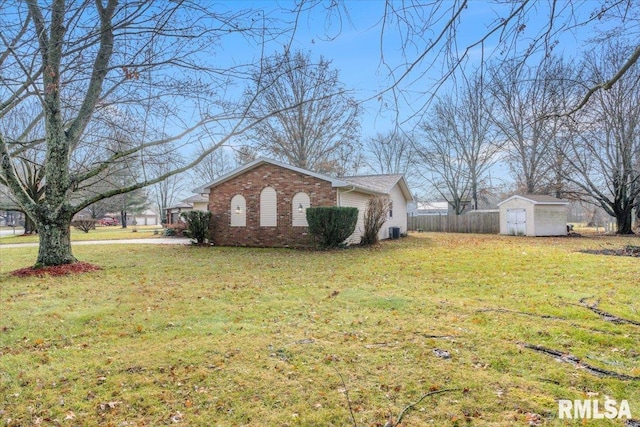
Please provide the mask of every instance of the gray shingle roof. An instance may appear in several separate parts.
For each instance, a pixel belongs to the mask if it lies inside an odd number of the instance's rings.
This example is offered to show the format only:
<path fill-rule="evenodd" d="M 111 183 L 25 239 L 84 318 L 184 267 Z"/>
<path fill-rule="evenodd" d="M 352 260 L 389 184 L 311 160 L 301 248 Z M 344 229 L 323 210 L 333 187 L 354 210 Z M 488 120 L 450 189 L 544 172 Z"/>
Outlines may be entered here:
<path fill-rule="evenodd" d="M 380 175 L 358 176 L 341 178 L 337 178 L 310 171 L 270 159 L 259 158 L 236 169 L 208 184 L 193 190 L 197 193 L 209 193 L 210 189 L 234 177 L 238 176 L 247 171 L 263 164 L 271 164 L 317 178 L 331 183 L 332 187 L 336 188 L 355 187 L 360 191 L 381 194 L 388 194 L 396 183 L 401 182 L 401 188 L 406 200 L 414 200 L 403 178 L 403 175 L 398 174 L 388 175 Z"/>
<path fill-rule="evenodd" d="M 391 174 L 389 175 L 378 175 L 356 176 L 341 178 L 345 181 L 351 184 L 381 193 L 389 193 L 393 187 L 403 176 L 399 174 Z"/>
<path fill-rule="evenodd" d="M 182 200 L 182 202 L 187 203 L 197 203 L 208 202 L 208 197 L 203 196 L 199 194 L 198 194 L 190 196 L 186 199 Z"/>

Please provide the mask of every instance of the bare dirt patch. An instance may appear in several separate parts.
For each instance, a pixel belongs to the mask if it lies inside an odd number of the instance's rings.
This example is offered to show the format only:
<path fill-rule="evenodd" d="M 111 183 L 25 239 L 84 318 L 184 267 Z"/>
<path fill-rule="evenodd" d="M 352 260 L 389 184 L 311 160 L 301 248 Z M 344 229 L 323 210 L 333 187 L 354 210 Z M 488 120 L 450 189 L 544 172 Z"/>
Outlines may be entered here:
<path fill-rule="evenodd" d="M 628 245 L 621 249 L 587 249 L 582 251 L 583 253 L 604 255 L 619 256 L 623 256 L 640 257 L 640 246 L 632 245 Z"/>
<path fill-rule="evenodd" d="M 86 262 L 77 262 L 75 263 L 56 266 L 34 268 L 36 267 L 29 267 L 13 271 L 11 274 L 18 277 L 30 277 L 34 276 L 41 277 L 48 275 L 53 276 L 59 276 L 77 274 L 93 271 L 100 270 L 100 267 Z"/>

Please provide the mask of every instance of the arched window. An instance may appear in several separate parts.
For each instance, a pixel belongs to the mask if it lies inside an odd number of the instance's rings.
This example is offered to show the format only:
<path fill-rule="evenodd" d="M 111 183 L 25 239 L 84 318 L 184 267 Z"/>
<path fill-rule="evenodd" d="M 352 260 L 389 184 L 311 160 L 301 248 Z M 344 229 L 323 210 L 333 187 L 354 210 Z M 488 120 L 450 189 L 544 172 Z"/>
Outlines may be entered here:
<path fill-rule="evenodd" d="M 231 200 L 230 211 L 230 215 L 231 219 L 230 224 L 233 227 L 242 227 L 246 226 L 246 201 L 244 196 L 238 194 L 234 196 Z"/>
<path fill-rule="evenodd" d="M 260 195 L 260 226 L 267 227 L 273 227 L 277 226 L 277 195 L 276 190 L 270 187 L 265 187 L 262 191 Z"/>
<path fill-rule="evenodd" d="M 303 192 L 298 192 L 300 193 L 295 194 L 292 200 L 292 226 L 296 227 L 309 226 L 306 218 L 306 209 L 310 207 L 310 198 L 308 194 Z"/>

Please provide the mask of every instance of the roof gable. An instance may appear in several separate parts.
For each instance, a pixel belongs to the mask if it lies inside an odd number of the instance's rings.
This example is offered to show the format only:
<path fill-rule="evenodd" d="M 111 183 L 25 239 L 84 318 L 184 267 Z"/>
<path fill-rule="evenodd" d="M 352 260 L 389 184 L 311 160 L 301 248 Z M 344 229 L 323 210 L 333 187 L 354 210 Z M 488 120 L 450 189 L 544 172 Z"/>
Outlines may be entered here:
<path fill-rule="evenodd" d="M 370 191 L 382 194 L 389 194 L 395 185 L 398 185 L 407 202 L 414 201 L 403 174 L 381 174 L 379 175 L 367 175 L 347 177 L 342 178 L 349 183 L 358 187 L 370 190 Z"/>
<path fill-rule="evenodd" d="M 280 162 L 275 160 L 263 158 L 258 158 L 220 177 L 212 182 L 194 190 L 194 192 L 202 194 L 209 193 L 210 189 L 227 181 L 243 174 L 262 165 L 270 164 L 331 183 L 332 187 L 337 188 L 348 188 L 356 191 L 373 194 L 389 194 L 394 186 L 398 184 L 404 196 L 407 201 L 412 201 L 413 197 L 407 185 L 403 175 L 398 174 L 386 175 L 352 176 L 354 177 L 336 178 L 332 177 Z"/>
<path fill-rule="evenodd" d="M 564 205 L 571 203 L 565 199 L 560 199 L 552 196 L 544 195 L 536 195 L 528 194 L 526 195 L 514 195 L 502 201 L 497 204 L 499 206 L 511 200 L 515 199 L 519 199 L 528 201 L 534 204 Z"/>
<path fill-rule="evenodd" d="M 307 170 L 270 159 L 263 158 L 259 158 L 242 166 L 222 176 L 208 184 L 193 190 L 197 193 L 209 193 L 209 189 L 214 187 L 242 174 L 265 164 L 270 164 L 323 180 L 331 183 L 333 187 L 343 187 L 348 185 L 345 181 Z"/>
<path fill-rule="evenodd" d="M 383 193 L 389 193 L 393 187 L 403 176 L 398 174 L 396 175 L 374 175 L 360 176 L 344 177 L 343 179 L 348 183 L 362 187 L 371 189 Z"/>

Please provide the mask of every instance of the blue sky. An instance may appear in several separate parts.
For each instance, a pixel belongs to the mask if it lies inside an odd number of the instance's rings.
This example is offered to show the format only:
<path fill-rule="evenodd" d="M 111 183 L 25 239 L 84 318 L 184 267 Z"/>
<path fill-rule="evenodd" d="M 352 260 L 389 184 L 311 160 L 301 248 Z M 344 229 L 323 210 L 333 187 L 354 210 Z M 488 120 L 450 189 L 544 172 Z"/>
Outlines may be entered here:
<path fill-rule="evenodd" d="M 317 58 L 321 55 L 332 61 L 334 67 L 340 71 L 341 80 L 348 89 L 352 89 L 356 98 L 370 100 L 363 103 L 361 140 L 392 129 L 396 124 L 397 118 L 393 112 L 385 109 L 375 95 L 389 85 L 389 70 L 381 62 L 382 55 L 390 66 L 402 72 L 407 63 L 416 59 L 432 37 L 441 31 L 437 24 L 429 28 L 422 39 L 416 45 L 401 49 L 398 29 L 389 29 L 381 36 L 381 24 L 385 5 L 383 1 L 371 0 L 367 1 L 349 1 L 345 3 L 350 20 L 328 20 L 326 12 L 320 6 L 300 17 L 292 44 L 293 48 L 311 52 L 313 58 Z M 438 56 L 436 51 L 425 58 L 425 63 L 433 64 L 426 73 L 425 64 L 421 64 L 416 73 L 410 75 L 403 89 L 401 102 L 398 106 L 401 121 L 423 107 L 430 96 L 436 80 L 442 76 L 442 57 Z M 504 6 L 490 1 L 470 0 L 468 8 L 463 11 L 456 39 L 458 50 L 462 50 L 477 41 L 486 34 L 488 28 L 509 11 Z M 523 23 L 526 27 L 522 33 L 518 48 L 525 46 L 547 25 L 549 13 L 547 1 L 539 1 L 529 4 L 531 8 Z M 288 1 L 228 1 L 215 5 L 220 10 L 262 9 L 267 16 L 282 18 L 281 8 L 293 8 L 295 3 Z M 215 59 L 222 63 L 232 59 L 242 63 L 256 61 L 260 54 L 260 46 L 238 40 L 238 44 L 225 44 Z M 576 55 L 586 39 L 595 34 L 579 27 L 576 31 L 563 32 L 554 52 L 569 55 Z M 484 45 L 486 60 L 489 52 L 500 57 L 498 36 L 487 39 Z M 586 0 L 576 14 L 585 17 L 601 3 Z M 288 39 L 283 37 L 265 48 L 266 55 L 281 51 Z M 480 48 L 474 48 L 469 55 L 469 68 L 478 65 L 482 57 Z M 418 122 L 417 117 L 403 122 L 403 130 L 409 133 Z M 440 88 L 439 94 L 451 92 L 453 83 L 448 82 Z M 442 11 L 442 23 L 451 14 L 447 11 Z M 496 170 L 498 176 L 506 174 L 505 170 Z M 444 2 L 445 9 L 455 3 Z M 558 20 L 558 26 L 566 21 Z"/>
<path fill-rule="evenodd" d="M 363 104 L 365 111 L 362 118 L 362 134 L 363 138 L 391 129 L 395 123 L 396 117 L 392 112 L 386 111 L 375 97 L 380 90 L 389 86 L 389 70 L 380 62 L 383 54 L 387 63 L 401 72 L 407 60 L 412 61 L 421 53 L 429 37 L 434 37 L 439 31 L 438 25 L 434 26 L 431 34 L 424 34 L 425 40 L 418 41 L 423 45 L 410 46 L 404 50 L 406 58 L 402 56 L 399 33 L 389 28 L 381 38 L 381 24 L 385 3 L 377 0 L 363 1 L 349 1 L 345 3 L 350 20 L 345 19 L 346 14 L 342 14 L 343 20 L 329 19 L 321 7 L 317 7 L 309 14 L 303 14 L 300 18 L 292 46 L 298 49 L 311 51 L 313 57 L 325 56 L 340 72 L 341 79 L 347 88 L 352 89 L 357 99 L 374 99 Z M 403 100 L 399 106 L 401 118 L 408 117 L 428 100 L 435 81 L 441 77 L 442 59 L 435 54 L 427 55 L 422 65 L 406 80 L 412 84 L 404 87 Z M 460 51 L 483 36 L 491 24 L 499 17 L 508 13 L 504 7 L 492 2 L 477 0 L 472 0 L 462 14 L 460 30 L 456 35 L 456 41 Z M 549 11 L 545 1 L 534 2 L 527 19 L 521 47 L 527 45 L 531 37 L 535 36 L 548 21 Z M 553 51 L 573 55 L 590 34 L 577 32 L 564 32 L 558 47 Z M 293 2 L 243 1 L 224 4 L 239 8 L 248 7 L 262 8 L 267 11 L 280 7 L 292 7 Z M 598 6 L 599 2 L 586 1 L 577 14 L 586 15 Z M 471 51 L 469 65 L 474 66 L 480 62 L 480 48 Z M 485 44 L 485 52 L 495 51 L 499 39 L 492 37 Z M 442 92 L 451 91 L 450 82 L 441 87 Z M 426 67 L 426 63 L 434 64 L 426 74 L 420 74 Z M 270 53 L 281 50 L 281 46 L 273 45 Z M 409 120 L 405 125 L 409 129 L 417 120 Z M 443 21 L 450 16 L 450 12 L 442 11 Z M 446 7 L 454 4 L 444 2 Z"/>

